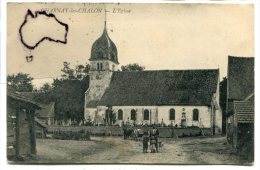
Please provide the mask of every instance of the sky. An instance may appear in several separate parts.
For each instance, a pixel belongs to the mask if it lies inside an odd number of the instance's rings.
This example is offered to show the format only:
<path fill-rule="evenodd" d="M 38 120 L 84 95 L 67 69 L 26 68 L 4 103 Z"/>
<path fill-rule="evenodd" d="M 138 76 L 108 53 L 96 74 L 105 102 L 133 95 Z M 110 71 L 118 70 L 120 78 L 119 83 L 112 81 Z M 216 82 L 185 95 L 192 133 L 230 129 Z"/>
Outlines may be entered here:
<path fill-rule="evenodd" d="M 105 16 L 105 8 L 107 12 L 107 29 L 110 37 L 117 47 L 118 53 L 118 57 L 120 65 L 125 65 L 131 63 L 138 63 L 146 67 L 146 70 L 164 70 L 187 69 L 220 69 L 220 78 L 226 76 L 227 72 L 227 61 L 228 55 L 237 56 L 254 57 L 254 6 L 243 4 L 105 4 L 101 4 L 31 3 L 8 3 L 7 28 L 7 74 L 15 74 L 19 72 L 27 73 L 36 79 L 33 82 L 37 87 L 61 75 L 63 61 L 69 61 L 73 69 L 76 64 L 85 64 L 90 57 L 91 47 L 95 40 L 99 38 L 103 32 Z M 63 44 L 46 41 L 42 42 L 38 47 L 33 50 L 29 50 L 21 43 L 18 31 L 23 21 L 28 9 L 34 12 L 40 10 L 45 10 L 49 13 L 53 13 L 59 20 L 69 25 L 68 38 L 67 44 Z M 57 36 L 56 31 L 56 27 L 45 23 L 43 19 L 33 24 L 33 30 L 29 25 L 24 35 L 28 41 L 35 41 L 35 37 L 40 36 L 45 33 Z M 26 56 L 31 55 L 34 57 L 31 63 L 26 62 Z"/>

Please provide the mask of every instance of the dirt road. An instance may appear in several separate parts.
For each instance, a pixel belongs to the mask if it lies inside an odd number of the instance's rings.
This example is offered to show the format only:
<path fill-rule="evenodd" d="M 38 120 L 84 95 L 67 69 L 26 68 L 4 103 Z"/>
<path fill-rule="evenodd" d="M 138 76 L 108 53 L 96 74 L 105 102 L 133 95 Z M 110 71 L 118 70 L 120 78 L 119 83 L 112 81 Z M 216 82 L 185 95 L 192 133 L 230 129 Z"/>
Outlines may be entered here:
<path fill-rule="evenodd" d="M 31 163 L 103 163 L 115 164 L 119 163 L 152 164 L 239 164 L 246 163 L 246 161 L 232 154 L 229 146 L 225 144 L 225 137 L 194 138 L 165 139 L 161 139 L 164 146 L 160 148 L 159 153 L 142 153 L 142 142 L 140 141 L 136 142 L 131 140 L 124 140 L 120 137 L 92 137 L 90 141 L 55 140 L 53 139 L 37 139 L 37 159 L 32 161 Z"/>

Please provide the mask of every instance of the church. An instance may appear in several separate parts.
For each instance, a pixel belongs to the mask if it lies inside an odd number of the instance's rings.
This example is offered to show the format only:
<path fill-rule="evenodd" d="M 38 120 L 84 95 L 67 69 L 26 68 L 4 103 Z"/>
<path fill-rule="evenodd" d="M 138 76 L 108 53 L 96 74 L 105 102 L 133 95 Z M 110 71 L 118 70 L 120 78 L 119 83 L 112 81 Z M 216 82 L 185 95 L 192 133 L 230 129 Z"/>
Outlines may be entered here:
<path fill-rule="evenodd" d="M 219 103 L 219 69 L 202 69 L 180 70 L 158 70 L 136 71 L 119 71 L 119 59 L 116 45 L 110 38 L 108 34 L 105 21 L 104 33 L 93 43 L 90 58 L 90 82 L 89 87 L 85 93 L 85 98 L 84 115 L 86 120 L 90 119 L 97 124 L 105 124 L 107 117 L 108 110 L 111 110 L 115 116 L 114 125 L 120 125 L 124 122 L 129 122 L 130 124 L 143 125 L 159 124 L 162 123 L 167 126 L 171 125 L 184 128 L 189 127 L 212 128 L 213 134 L 220 134 L 222 131 L 222 112 Z"/>

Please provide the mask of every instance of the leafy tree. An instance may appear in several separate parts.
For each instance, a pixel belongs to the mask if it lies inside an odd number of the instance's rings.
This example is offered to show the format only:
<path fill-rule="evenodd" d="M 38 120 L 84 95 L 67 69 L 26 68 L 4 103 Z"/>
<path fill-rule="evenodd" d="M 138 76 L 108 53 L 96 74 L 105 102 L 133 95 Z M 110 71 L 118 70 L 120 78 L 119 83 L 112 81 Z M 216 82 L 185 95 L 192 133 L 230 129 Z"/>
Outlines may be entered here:
<path fill-rule="evenodd" d="M 42 87 L 40 87 L 39 92 L 47 93 L 48 92 L 51 90 L 52 90 L 52 86 L 48 83 L 44 83 Z"/>
<path fill-rule="evenodd" d="M 124 71 L 142 71 L 146 68 L 145 67 L 138 64 L 139 63 L 134 63 L 132 64 L 128 64 L 124 66 L 121 66 L 121 70 Z"/>
<path fill-rule="evenodd" d="M 226 116 L 227 112 L 226 108 L 227 96 L 227 79 L 225 76 L 222 81 L 220 83 L 220 104 L 222 111 L 222 130 L 223 128 L 222 132 L 225 133 L 226 133 Z"/>
<path fill-rule="evenodd" d="M 30 74 L 22 73 L 21 72 L 17 74 L 9 75 L 7 77 L 7 82 L 8 86 L 14 90 L 14 91 L 23 92 L 31 92 L 33 91 L 33 87 L 32 82 L 33 78 L 28 75 Z"/>
<path fill-rule="evenodd" d="M 61 85 L 55 88 L 54 89 L 51 94 L 52 95 L 54 99 L 56 104 L 55 107 L 55 114 L 56 112 L 55 118 L 59 120 L 64 119 L 62 120 L 67 120 L 69 119 L 74 120 L 78 122 L 80 122 L 80 120 L 84 119 L 84 96 L 86 89 L 88 85 L 88 79 L 86 78 L 81 81 L 82 80 L 64 80 Z"/>
<path fill-rule="evenodd" d="M 62 75 L 61 74 L 63 80 L 80 80 L 87 76 L 88 72 L 89 74 L 90 65 L 88 63 L 84 66 L 85 65 L 77 65 L 75 69 L 70 68 L 70 63 L 65 61 L 64 63 L 63 61 L 63 69 L 61 71 L 63 72 Z"/>
<path fill-rule="evenodd" d="M 60 70 L 64 73 L 61 75 L 63 79 L 71 80 L 76 78 L 75 75 L 74 70 L 70 68 L 70 63 L 65 61 L 64 63 L 63 61 L 63 66 L 64 66 L 62 70 Z"/>
<path fill-rule="evenodd" d="M 111 125 L 115 123 L 116 121 L 116 114 L 110 105 L 109 107 L 108 105 L 108 109 L 106 111 L 106 120 L 109 125 Z"/>
<path fill-rule="evenodd" d="M 79 122 L 84 119 L 84 98 L 85 92 L 88 88 L 89 82 L 89 78 L 88 74 L 89 70 L 89 64 L 83 65 L 77 65 L 75 69 L 70 68 L 70 63 L 64 61 L 63 66 L 64 66 L 62 70 L 62 78 L 60 79 L 54 79 L 52 86 L 53 86 L 53 89 L 50 94 L 51 98 L 55 101 L 56 105 L 55 106 L 55 119 L 62 120 L 66 120 L 70 119 Z"/>

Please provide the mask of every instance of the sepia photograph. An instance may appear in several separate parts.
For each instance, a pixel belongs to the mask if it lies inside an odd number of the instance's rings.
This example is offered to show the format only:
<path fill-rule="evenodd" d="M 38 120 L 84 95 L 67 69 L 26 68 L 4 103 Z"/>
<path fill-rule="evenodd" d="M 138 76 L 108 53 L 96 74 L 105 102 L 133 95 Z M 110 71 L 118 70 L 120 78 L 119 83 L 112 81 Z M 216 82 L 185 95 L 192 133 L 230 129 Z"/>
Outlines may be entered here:
<path fill-rule="evenodd" d="M 42 3 L 11 3 L 7 3 L 6 43 L 6 92 L 7 108 L 6 119 L 7 139 L 6 148 L 8 164 L 113 164 L 168 165 L 242 165 L 253 166 L 255 162 L 255 103 L 255 61 L 254 4 L 200 3 Z"/>

